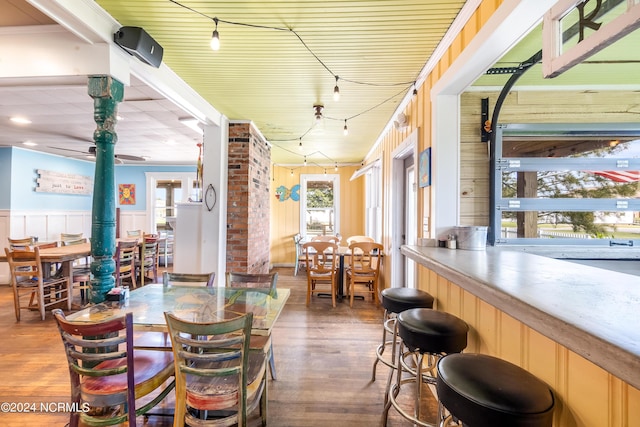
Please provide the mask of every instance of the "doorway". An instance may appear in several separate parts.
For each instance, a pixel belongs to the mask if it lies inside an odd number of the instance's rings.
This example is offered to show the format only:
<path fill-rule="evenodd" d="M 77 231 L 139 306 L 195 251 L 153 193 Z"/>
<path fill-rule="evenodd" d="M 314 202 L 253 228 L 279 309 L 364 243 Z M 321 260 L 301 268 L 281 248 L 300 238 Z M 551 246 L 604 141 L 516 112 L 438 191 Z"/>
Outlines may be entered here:
<path fill-rule="evenodd" d="M 401 246 L 407 244 L 412 245 L 416 243 L 417 229 L 417 211 L 416 168 L 415 164 L 417 145 L 417 129 L 392 153 L 392 185 L 390 214 L 391 246 L 391 282 L 393 287 L 403 287 L 416 288 L 415 263 L 404 256 L 401 252 Z"/>
<path fill-rule="evenodd" d="M 195 173 L 177 172 L 146 172 L 147 191 L 147 221 L 148 225 L 146 229 L 152 232 L 160 232 L 172 230 L 175 222 L 175 213 L 176 203 L 183 202 L 188 202 L 189 198 L 192 194 L 196 184 L 196 177 Z"/>

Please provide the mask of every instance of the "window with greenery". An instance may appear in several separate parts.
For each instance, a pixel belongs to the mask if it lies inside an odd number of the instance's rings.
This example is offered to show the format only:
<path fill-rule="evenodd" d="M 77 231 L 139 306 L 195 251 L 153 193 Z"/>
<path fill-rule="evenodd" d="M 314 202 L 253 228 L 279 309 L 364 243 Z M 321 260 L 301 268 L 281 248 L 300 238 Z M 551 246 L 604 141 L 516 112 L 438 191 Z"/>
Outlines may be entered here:
<path fill-rule="evenodd" d="M 339 196 L 338 175 L 321 175 L 301 174 L 301 234 L 305 235 L 330 235 L 339 233 L 339 225 L 338 204 Z"/>
<path fill-rule="evenodd" d="M 495 243 L 564 244 L 631 246 L 640 244 L 640 124 L 511 124 L 499 126 L 496 133 L 496 156 L 494 172 L 494 209 L 492 217 L 492 232 Z"/>

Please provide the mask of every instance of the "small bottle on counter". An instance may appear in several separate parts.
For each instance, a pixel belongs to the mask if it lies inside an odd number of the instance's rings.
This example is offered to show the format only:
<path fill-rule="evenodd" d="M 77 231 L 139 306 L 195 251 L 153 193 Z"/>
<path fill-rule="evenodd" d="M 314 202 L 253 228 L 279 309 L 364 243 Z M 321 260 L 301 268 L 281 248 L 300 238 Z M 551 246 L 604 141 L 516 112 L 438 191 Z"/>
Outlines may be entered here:
<path fill-rule="evenodd" d="M 452 234 L 451 233 L 448 237 L 447 244 L 447 248 L 452 249 L 456 249 L 457 247 L 457 243 L 456 236 Z"/>

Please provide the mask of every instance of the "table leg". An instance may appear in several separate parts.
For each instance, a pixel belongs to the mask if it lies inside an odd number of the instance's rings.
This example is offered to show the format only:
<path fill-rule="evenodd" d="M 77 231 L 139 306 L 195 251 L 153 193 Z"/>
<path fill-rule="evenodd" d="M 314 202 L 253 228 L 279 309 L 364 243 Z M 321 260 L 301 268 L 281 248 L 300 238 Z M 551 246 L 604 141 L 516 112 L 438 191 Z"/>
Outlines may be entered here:
<path fill-rule="evenodd" d="M 337 299 L 341 302 L 344 296 L 344 260 L 345 256 L 343 254 L 339 256 L 338 282 L 338 290 Z"/>

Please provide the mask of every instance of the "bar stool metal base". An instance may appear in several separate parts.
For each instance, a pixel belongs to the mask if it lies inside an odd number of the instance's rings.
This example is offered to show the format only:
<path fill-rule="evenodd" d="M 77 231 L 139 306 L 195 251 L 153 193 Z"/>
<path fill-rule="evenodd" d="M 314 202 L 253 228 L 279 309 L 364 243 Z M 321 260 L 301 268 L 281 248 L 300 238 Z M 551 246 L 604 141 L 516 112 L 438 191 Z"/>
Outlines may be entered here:
<path fill-rule="evenodd" d="M 376 372 L 377 364 L 381 362 L 391 369 L 387 384 L 386 390 L 388 390 L 393 372 L 396 368 L 396 355 L 398 350 L 397 329 L 396 317 L 398 313 L 407 309 L 416 308 L 432 308 L 434 299 L 431 295 L 426 292 L 412 288 L 386 288 L 381 293 L 381 301 L 382 305 L 385 309 L 383 317 L 383 329 L 382 342 L 376 349 L 376 358 L 373 365 L 372 372 L 372 382 L 376 381 Z M 390 357 L 385 356 L 385 352 L 390 346 L 391 352 Z M 391 334 L 392 339 L 387 341 L 387 334 Z"/>
<path fill-rule="evenodd" d="M 385 406 L 382 414 L 381 425 L 386 427 L 388 416 L 388 411 L 392 406 L 404 418 L 419 426 L 432 427 L 436 426 L 437 416 L 431 422 L 423 419 L 421 412 L 422 395 L 423 383 L 435 387 L 436 383 L 436 368 L 440 359 L 447 354 L 461 352 L 467 345 L 468 325 L 457 317 L 447 313 L 425 308 L 413 308 L 402 312 L 397 316 L 396 325 L 400 340 L 397 358 L 397 365 L 395 370 L 396 380 L 393 384 L 389 383 L 385 398 Z M 409 384 L 413 384 L 413 414 L 409 413 L 397 400 L 402 388 Z"/>

